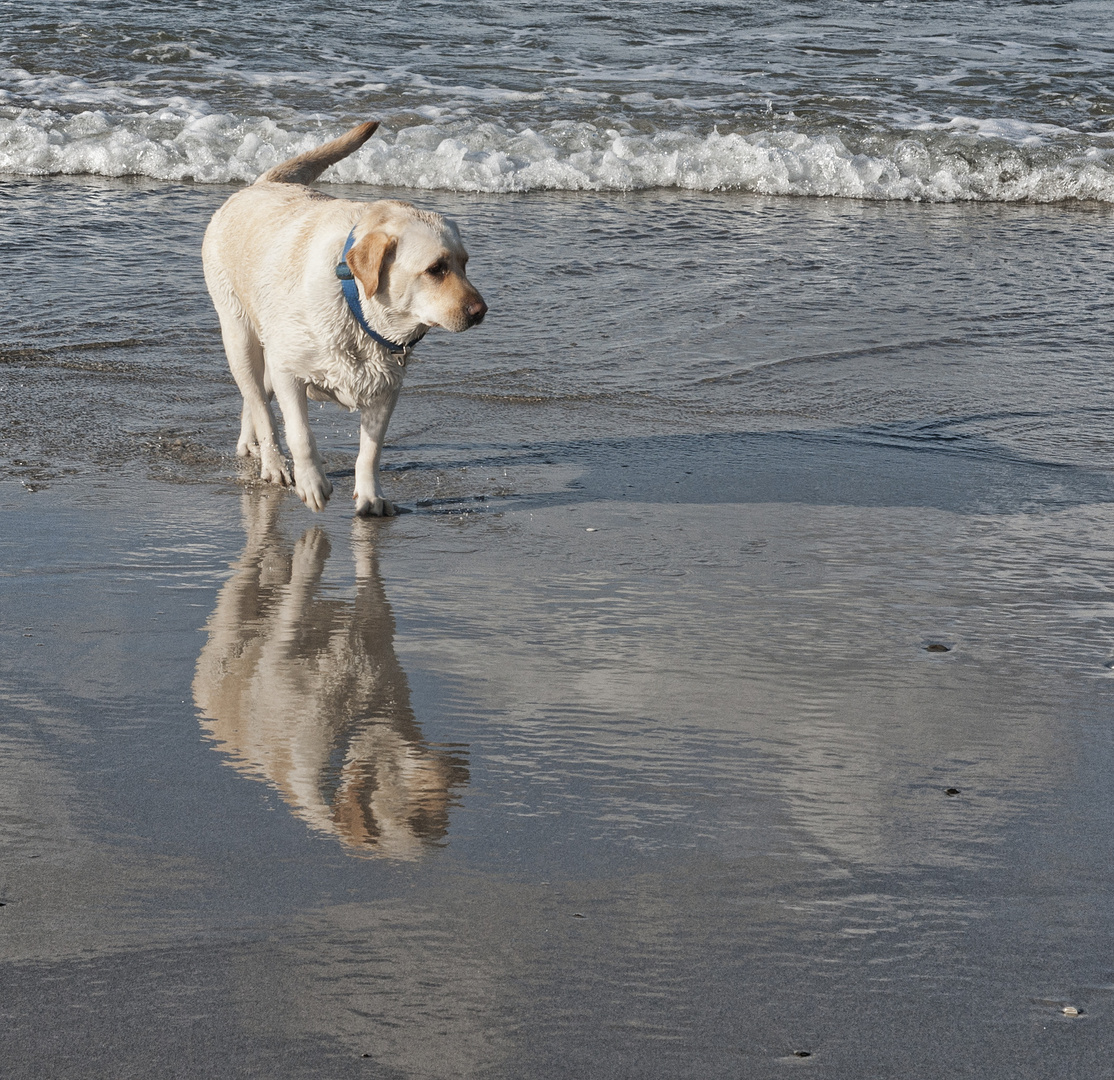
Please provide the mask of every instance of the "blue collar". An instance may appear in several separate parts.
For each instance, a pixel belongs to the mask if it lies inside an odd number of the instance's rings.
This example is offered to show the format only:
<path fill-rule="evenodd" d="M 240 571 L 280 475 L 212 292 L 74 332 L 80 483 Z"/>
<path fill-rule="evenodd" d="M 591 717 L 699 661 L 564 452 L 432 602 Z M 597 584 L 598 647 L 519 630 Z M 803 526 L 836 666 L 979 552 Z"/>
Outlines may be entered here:
<path fill-rule="evenodd" d="M 401 344 L 389 340 L 372 330 L 365 319 L 360 304 L 357 286 L 351 270 L 346 261 L 347 254 L 354 244 L 354 227 L 347 238 L 342 254 L 342 259 L 335 269 L 335 274 L 340 280 L 345 299 L 352 314 L 364 332 L 374 341 L 387 349 L 390 354 L 397 357 L 406 357 L 413 343 Z"/>

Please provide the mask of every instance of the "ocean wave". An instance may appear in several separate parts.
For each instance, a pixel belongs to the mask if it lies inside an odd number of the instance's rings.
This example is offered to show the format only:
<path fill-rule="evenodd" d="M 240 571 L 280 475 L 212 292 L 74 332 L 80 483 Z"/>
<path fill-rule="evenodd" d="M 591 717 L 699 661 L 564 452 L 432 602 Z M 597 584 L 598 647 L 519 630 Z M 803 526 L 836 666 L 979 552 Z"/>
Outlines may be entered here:
<path fill-rule="evenodd" d="M 889 200 L 1041 202 L 1088 199 L 1114 203 L 1114 141 L 1108 136 L 1086 136 L 1065 129 L 1006 120 L 954 120 L 946 124 L 865 135 L 855 144 L 843 134 L 770 129 L 747 132 L 642 131 L 599 123 L 567 121 L 517 129 L 450 115 L 375 136 L 360 152 L 329 170 L 322 180 L 421 189 L 507 193 L 543 190 L 624 191 L 658 188 Z M 194 103 L 182 100 L 153 111 L 115 115 L 102 110 L 76 112 L 32 108 L 0 110 L 0 172 L 17 175 L 144 176 L 169 181 L 249 182 L 273 165 L 341 133 L 342 125 L 324 125 L 312 132 L 290 130 L 267 118 L 197 113 Z"/>

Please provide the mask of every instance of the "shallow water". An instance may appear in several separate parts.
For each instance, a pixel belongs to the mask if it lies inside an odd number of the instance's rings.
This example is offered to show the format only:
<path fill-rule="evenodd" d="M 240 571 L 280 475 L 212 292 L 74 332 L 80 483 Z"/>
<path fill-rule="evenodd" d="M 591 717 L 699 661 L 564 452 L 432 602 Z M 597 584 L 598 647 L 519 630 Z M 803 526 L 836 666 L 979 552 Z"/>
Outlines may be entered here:
<path fill-rule="evenodd" d="M 1106 296 L 1114 266 L 1109 240 L 1114 221 L 1107 207 L 917 205 L 659 192 L 624 195 L 440 195 L 419 200 L 458 219 L 473 256 L 470 273 L 493 307 L 487 323 L 473 334 L 432 336 L 423 342 L 393 426 L 388 468 L 424 462 L 427 432 L 469 454 L 487 448 L 658 433 L 824 431 L 865 443 L 1066 465 L 1108 467 L 1111 402 Z M 99 455 L 149 462 L 196 477 L 228 474 L 227 416 L 237 408 L 197 256 L 204 224 L 231 188 L 115 180 L 10 181 L 5 193 L 10 212 L 0 241 L 11 269 L 2 333 L 11 456 L 40 479 Z M 329 405 L 316 414 L 319 442 L 349 467 L 357 439 L 354 423 Z M 82 446 L 56 421 L 76 376 L 89 397 Z M 394 190 L 333 186 L 335 194 L 368 198 Z M 160 392 L 135 394 L 137 380 Z"/>

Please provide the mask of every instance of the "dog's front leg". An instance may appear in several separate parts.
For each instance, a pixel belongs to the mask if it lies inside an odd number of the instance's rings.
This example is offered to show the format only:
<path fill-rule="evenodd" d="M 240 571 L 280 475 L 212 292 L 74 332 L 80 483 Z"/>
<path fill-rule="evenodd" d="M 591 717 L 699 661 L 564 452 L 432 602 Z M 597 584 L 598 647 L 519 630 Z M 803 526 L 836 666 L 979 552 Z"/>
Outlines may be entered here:
<path fill-rule="evenodd" d="M 380 394 L 360 410 L 360 447 L 356 463 L 354 497 L 357 516 L 393 516 L 396 512 L 395 506 L 384 498 L 379 473 L 379 463 L 387 428 L 397 400 L 400 388 L 396 386 Z"/>
<path fill-rule="evenodd" d="M 273 389 L 282 411 L 287 442 L 294 462 L 294 484 L 297 494 L 308 507 L 315 512 L 323 510 L 332 491 L 332 484 L 324 474 L 322 461 L 318 453 L 313 435 L 309 427 L 306 383 L 285 372 L 271 371 Z"/>

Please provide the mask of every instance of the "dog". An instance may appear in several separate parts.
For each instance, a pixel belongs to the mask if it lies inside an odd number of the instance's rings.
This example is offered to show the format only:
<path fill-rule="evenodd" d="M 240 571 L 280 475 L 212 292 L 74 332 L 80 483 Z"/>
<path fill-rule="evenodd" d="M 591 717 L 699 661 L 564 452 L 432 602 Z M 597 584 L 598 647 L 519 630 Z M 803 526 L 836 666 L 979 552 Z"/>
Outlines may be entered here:
<path fill-rule="evenodd" d="M 461 753 L 430 745 L 424 738 L 410 703 L 408 680 L 394 650 L 394 621 L 366 524 L 354 523 L 355 594 L 351 598 L 323 581 L 331 544 L 323 530 L 313 526 L 292 546 L 278 527 L 282 499 L 276 490 L 267 488 L 242 495 L 246 544 L 206 626 L 207 639 L 196 664 L 193 693 L 203 732 L 241 774 L 268 784 L 313 831 L 339 841 L 351 854 L 400 860 L 415 860 L 444 839 L 457 790 L 468 783 L 467 759 Z"/>
<path fill-rule="evenodd" d="M 333 492 L 308 423 L 307 398 L 332 401 L 361 414 L 354 496 L 358 516 L 392 516 L 397 508 L 384 497 L 379 474 L 382 446 L 412 348 L 433 326 L 460 332 L 480 323 L 489 309 L 464 272 L 468 257 L 455 224 L 441 216 L 395 200 L 365 202 L 337 199 L 308 186 L 328 167 L 361 147 L 379 125 L 372 121 L 357 126 L 339 138 L 268 170 L 252 185 L 232 195 L 217 211 L 206 230 L 202 250 L 205 280 L 219 318 L 226 357 L 244 401 L 237 455 L 259 457 L 261 480 L 293 487 L 310 510 L 321 511 Z M 277 398 L 293 463 L 292 473 L 283 455 L 269 400 Z"/>

